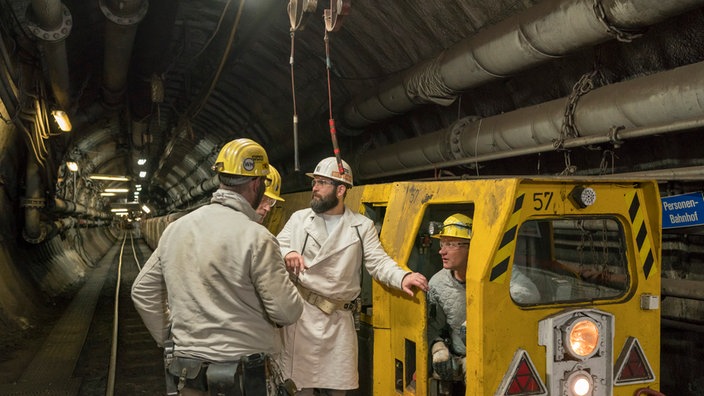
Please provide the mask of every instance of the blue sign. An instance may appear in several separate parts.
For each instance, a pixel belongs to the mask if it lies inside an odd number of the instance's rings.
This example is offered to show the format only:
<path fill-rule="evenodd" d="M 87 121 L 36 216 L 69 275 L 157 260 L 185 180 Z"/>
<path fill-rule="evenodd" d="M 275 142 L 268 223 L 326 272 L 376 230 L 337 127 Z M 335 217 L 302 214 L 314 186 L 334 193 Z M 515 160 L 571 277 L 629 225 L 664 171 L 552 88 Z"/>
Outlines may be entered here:
<path fill-rule="evenodd" d="M 662 204 L 662 215 L 663 213 L 662 226 L 663 229 L 672 228 L 696 226 L 704 224 L 704 198 L 701 192 L 697 192 L 661 198 Z"/>

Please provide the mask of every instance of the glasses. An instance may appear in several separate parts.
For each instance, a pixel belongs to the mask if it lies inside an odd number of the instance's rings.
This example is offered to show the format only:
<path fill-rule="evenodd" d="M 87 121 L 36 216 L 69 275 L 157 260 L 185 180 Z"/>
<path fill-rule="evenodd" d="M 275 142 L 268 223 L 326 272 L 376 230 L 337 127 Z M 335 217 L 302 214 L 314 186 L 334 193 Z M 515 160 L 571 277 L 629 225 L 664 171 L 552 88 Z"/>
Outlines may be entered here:
<path fill-rule="evenodd" d="M 336 186 L 340 184 L 336 182 L 324 179 L 314 179 L 312 180 L 311 181 L 311 187 L 315 187 L 317 185 L 321 186 L 330 185 Z"/>
<path fill-rule="evenodd" d="M 462 246 L 467 246 L 471 243 L 467 242 L 447 241 L 440 241 L 440 249 L 457 250 Z"/>

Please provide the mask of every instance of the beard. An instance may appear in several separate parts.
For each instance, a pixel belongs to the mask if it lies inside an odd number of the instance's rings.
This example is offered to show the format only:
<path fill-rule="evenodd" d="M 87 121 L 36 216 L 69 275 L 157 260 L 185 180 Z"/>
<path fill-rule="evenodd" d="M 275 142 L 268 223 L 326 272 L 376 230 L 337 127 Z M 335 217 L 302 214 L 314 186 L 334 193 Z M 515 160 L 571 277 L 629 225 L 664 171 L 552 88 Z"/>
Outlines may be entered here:
<path fill-rule="evenodd" d="M 263 198 L 265 191 L 266 187 L 264 182 L 260 182 L 256 192 L 256 198 L 254 202 L 252 204 L 252 208 L 256 210 L 259 206 Z"/>
<path fill-rule="evenodd" d="M 310 202 L 310 206 L 313 211 L 317 214 L 323 213 L 337 206 L 339 202 L 338 198 L 333 192 L 329 194 L 316 199 L 315 195 Z"/>

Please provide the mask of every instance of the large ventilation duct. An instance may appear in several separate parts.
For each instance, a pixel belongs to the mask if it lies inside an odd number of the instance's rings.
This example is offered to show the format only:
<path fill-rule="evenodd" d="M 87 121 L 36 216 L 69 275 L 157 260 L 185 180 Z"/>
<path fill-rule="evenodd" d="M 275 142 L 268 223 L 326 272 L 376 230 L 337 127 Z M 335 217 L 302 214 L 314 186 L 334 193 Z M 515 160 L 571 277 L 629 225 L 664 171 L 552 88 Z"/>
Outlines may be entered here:
<path fill-rule="evenodd" d="M 516 156 L 555 149 L 554 142 L 562 142 L 564 148 L 578 141 L 583 145 L 645 135 L 685 129 L 701 126 L 701 120 L 704 116 L 704 61 L 641 78 L 614 84 L 593 90 L 581 96 L 574 113 L 574 126 L 581 137 L 571 138 L 562 135 L 562 126 L 568 99 L 559 99 L 507 113 L 478 120 L 465 118 L 445 129 L 369 151 L 360 155 L 357 175 L 363 179 L 371 179 Z"/>
<path fill-rule="evenodd" d="M 105 103 L 111 107 L 119 105 L 124 96 L 125 92 L 130 61 L 135 37 L 139 23 L 147 13 L 148 7 L 148 0 L 99 0 L 101 10 L 107 19 L 105 30 L 105 47 L 103 79 L 103 93 Z"/>
<path fill-rule="evenodd" d="M 449 106 L 456 98 L 457 93 L 513 74 L 588 46 L 592 46 L 616 37 L 627 41 L 630 37 L 627 32 L 633 32 L 689 10 L 704 5 L 704 0 L 546 0 L 520 14 L 488 28 L 444 51 L 434 58 L 420 64 L 380 84 L 376 92 L 347 104 L 343 111 L 343 123 L 349 127 L 360 128 L 391 117 L 406 113 L 421 104 L 434 103 Z"/>
<path fill-rule="evenodd" d="M 32 0 L 31 5 L 32 16 L 28 24 L 28 28 L 41 42 L 53 96 L 62 110 L 69 112 L 71 111 L 69 72 L 65 41 L 71 30 L 72 24 L 72 17 L 67 7 L 62 4 L 60 0 Z"/>

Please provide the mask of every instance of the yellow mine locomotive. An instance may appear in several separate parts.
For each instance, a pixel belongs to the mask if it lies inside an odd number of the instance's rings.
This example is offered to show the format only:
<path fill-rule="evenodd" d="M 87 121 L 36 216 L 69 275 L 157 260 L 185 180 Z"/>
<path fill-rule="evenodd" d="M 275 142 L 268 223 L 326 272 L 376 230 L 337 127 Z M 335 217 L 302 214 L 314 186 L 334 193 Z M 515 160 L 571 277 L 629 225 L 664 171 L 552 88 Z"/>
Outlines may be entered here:
<path fill-rule="evenodd" d="M 383 248 L 401 265 L 424 274 L 428 279 L 443 268 L 438 239 L 432 237 L 454 213 L 467 217 L 471 230 L 463 302 L 466 309 L 465 337 L 466 351 L 460 377 L 448 380 L 434 373 L 428 324 L 436 314 L 425 293 L 418 292 L 414 298 L 378 284 L 363 273 L 361 325 L 359 333 L 360 363 L 360 395 L 510 395 L 621 396 L 659 393 L 661 216 L 658 189 L 655 182 L 547 177 L 543 179 L 514 178 L 474 180 L 403 182 L 353 187 L 345 200 L 348 207 L 357 208 L 377 223 Z M 293 210 L 309 205 L 310 192 L 284 195 L 286 203 L 277 207 L 267 220 L 274 234 Z"/>

